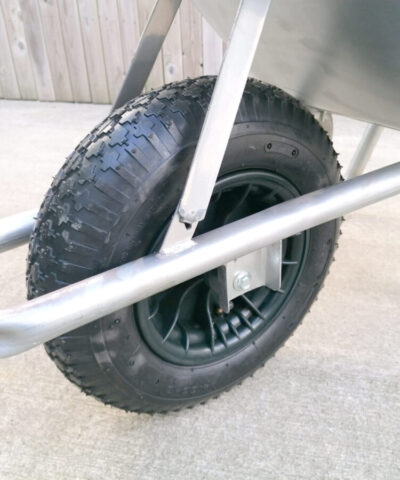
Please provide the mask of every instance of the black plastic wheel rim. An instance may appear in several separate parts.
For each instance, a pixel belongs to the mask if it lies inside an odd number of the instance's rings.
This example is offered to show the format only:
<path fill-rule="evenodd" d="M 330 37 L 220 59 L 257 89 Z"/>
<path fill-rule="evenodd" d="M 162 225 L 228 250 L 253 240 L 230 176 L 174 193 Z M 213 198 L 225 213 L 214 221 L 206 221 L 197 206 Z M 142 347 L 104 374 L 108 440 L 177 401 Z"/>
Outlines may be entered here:
<path fill-rule="evenodd" d="M 297 282 L 307 257 L 309 232 L 302 232 L 283 241 L 282 285 L 280 291 L 273 291 L 263 286 L 233 300 L 233 307 L 228 314 L 223 313 L 215 301 L 204 275 L 193 279 L 138 303 L 134 306 L 139 329 L 146 344 L 155 354 L 165 360 L 178 365 L 204 365 L 227 358 L 253 341 L 278 318 L 280 312 L 289 299 Z M 294 185 L 282 176 L 262 170 L 253 170 L 228 174 L 218 180 L 205 220 L 198 225 L 195 236 L 298 196 L 299 192 Z M 158 237 L 154 245 L 161 241 Z"/>

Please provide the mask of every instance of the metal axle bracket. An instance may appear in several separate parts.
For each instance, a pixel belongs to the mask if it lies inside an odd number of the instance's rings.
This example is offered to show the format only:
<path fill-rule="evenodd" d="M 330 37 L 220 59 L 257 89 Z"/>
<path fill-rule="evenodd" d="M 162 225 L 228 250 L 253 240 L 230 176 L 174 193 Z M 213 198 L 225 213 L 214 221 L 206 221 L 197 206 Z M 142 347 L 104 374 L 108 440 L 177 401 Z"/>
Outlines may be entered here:
<path fill-rule="evenodd" d="M 282 241 L 278 241 L 270 245 L 233 260 L 223 265 L 210 273 L 208 277 L 208 283 L 214 293 L 216 299 L 219 306 L 225 313 L 229 313 L 231 306 L 231 300 L 248 292 L 257 288 L 264 286 L 276 291 L 280 290 L 281 286 L 282 256 Z"/>

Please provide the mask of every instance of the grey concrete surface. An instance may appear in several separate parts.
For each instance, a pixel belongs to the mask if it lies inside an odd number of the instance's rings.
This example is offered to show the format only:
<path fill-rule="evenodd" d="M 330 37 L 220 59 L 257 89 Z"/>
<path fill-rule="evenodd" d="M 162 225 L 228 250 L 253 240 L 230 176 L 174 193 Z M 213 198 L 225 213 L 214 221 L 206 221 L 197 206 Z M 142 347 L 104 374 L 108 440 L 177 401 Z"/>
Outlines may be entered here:
<path fill-rule="evenodd" d="M 0 361 L 0 480 L 151 479 L 400 479 L 400 318 L 400 198 L 394 198 L 349 215 L 344 225 L 336 260 L 318 300 L 296 333 L 267 365 L 241 386 L 204 406 L 178 413 L 152 416 L 129 414 L 105 406 L 80 392 L 62 376 L 40 347 L 16 357 Z M 106 106 L 0 101 L 0 216 L 12 214 L 39 204 L 53 176 L 74 146 L 109 111 Z M 24 279 L 26 246 L 0 256 L 0 307 L 10 306 L 25 299 Z M 344 165 L 348 161 L 362 131 L 362 123 L 336 117 L 334 143 Z M 369 168 L 376 168 L 400 158 L 400 132 L 385 131 Z"/>

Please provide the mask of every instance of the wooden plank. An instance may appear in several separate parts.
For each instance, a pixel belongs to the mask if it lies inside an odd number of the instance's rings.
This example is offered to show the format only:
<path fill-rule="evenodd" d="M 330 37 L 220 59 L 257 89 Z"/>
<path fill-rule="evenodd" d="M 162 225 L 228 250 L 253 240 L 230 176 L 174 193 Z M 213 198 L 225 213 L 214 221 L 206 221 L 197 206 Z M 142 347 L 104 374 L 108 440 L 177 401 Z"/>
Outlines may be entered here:
<path fill-rule="evenodd" d="M 124 75 L 128 69 L 138 44 L 140 37 L 140 31 L 138 7 L 137 0 L 118 0 L 118 10 L 123 53 L 124 67 Z"/>
<path fill-rule="evenodd" d="M 181 25 L 180 14 L 178 12 L 165 39 L 162 50 L 164 71 L 164 80 L 166 84 L 174 81 L 181 80 L 183 77 L 182 44 L 181 31 Z"/>
<path fill-rule="evenodd" d="M 145 87 L 145 91 L 162 86 L 164 83 L 163 62 L 161 52 L 158 56 L 154 66 Z M 146 25 L 148 19 L 153 9 L 154 4 L 156 0 L 138 0 L 139 14 L 139 22 L 141 31 L 143 31 Z"/>
<path fill-rule="evenodd" d="M 122 48 L 117 4 L 115 0 L 98 0 L 98 4 L 100 27 L 103 44 L 103 49 L 108 83 L 111 100 L 113 102 L 123 81 L 124 71 L 124 64 L 122 52 Z"/>
<path fill-rule="evenodd" d="M 39 15 L 38 7 L 35 0 L 20 0 L 20 5 L 26 41 L 32 64 L 33 72 L 35 79 L 38 96 L 39 100 L 55 100 L 55 96 L 49 64 L 43 37 L 41 23 Z"/>
<path fill-rule="evenodd" d="M 223 54 L 223 44 L 221 39 L 207 21 L 203 17 L 202 22 L 203 46 L 203 71 L 205 75 L 214 75 L 218 74 L 222 62 Z"/>
<path fill-rule="evenodd" d="M 184 78 L 194 78 L 203 75 L 203 57 L 202 34 L 202 19 L 201 15 L 190 0 L 183 0 L 180 10 L 181 20 L 182 51 L 183 71 Z"/>
<path fill-rule="evenodd" d="M 86 60 L 88 76 L 92 99 L 93 103 L 110 103 L 103 51 L 98 15 L 97 5 L 96 0 L 78 0 L 78 6 Z"/>
<path fill-rule="evenodd" d="M 75 0 L 58 0 L 58 7 L 59 11 L 67 61 L 71 83 L 74 101 L 81 102 L 91 102 L 91 97 L 88 76 L 84 51 L 77 4 Z"/>
<path fill-rule="evenodd" d="M 22 99 L 37 99 L 37 94 L 36 87 L 31 62 L 26 43 L 24 28 L 21 16 L 18 0 L 1 0 L 1 7 L 3 12 L 14 65 L 20 92 Z"/>
<path fill-rule="evenodd" d="M 2 93 L 5 98 L 17 99 L 20 98 L 20 93 L 10 48 L 2 8 L 0 8 L 0 81 L 2 88 Z"/>
<path fill-rule="evenodd" d="M 63 38 L 56 0 L 37 0 L 38 2 L 43 33 L 50 69 L 52 76 L 56 100 L 61 101 L 72 101 L 73 97 L 72 90 Z"/>

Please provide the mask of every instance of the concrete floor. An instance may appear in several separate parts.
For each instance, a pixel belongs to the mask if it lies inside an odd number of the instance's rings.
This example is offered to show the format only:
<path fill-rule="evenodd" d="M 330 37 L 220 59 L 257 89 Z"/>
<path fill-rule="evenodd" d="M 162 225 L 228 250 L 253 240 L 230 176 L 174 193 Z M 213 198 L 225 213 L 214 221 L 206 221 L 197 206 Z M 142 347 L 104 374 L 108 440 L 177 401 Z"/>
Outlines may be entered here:
<path fill-rule="evenodd" d="M 0 480 L 85 479 L 243 479 L 398 479 L 400 475 L 400 324 L 399 320 L 400 302 L 400 198 L 394 198 L 347 216 L 334 265 L 317 302 L 299 330 L 267 365 L 243 385 L 204 406 L 174 414 L 150 416 L 131 414 L 107 407 L 82 394 L 62 376 L 40 347 L 16 357 L 0 361 Z M 108 113 L 107 106 L 0 101 L 0 216 L 12 214 L 39 204 L 53 176 L 80 138 Z M 26 246 L 0 255 L 0 308 L 25 300 L 24 278 Z M 347 163 L 362 131 L 361 123 L 337 117 L 335 121 L 335 143 L 342 165 Z M 385 131 L 370 167 L 375 168 L 395 160 L 400 150 L 400 133 Z"/>

